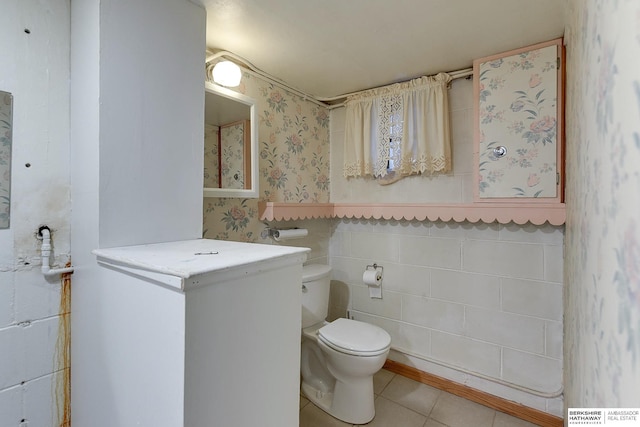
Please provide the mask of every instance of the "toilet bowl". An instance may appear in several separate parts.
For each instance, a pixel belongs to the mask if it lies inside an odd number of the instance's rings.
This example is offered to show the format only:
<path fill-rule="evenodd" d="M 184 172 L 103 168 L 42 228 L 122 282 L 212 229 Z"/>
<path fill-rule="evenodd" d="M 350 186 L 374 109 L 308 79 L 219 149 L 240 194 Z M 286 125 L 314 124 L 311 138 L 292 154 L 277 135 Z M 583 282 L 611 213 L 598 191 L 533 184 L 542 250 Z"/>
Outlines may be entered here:
<path fill-rule="evenodd" d="M 332 322 L 326 322 L 330 281 L 329 276 L 331 269 L 324 265 L 311 265 L 303 267 L 302 302 L 302 340 L 301 359 L 302 391 L 312 403 L 336 418 L 352 424 L 363 424 L 372 420 L 375 415 L 373 385 L 373 375 L 381 369 L 389 352 L 391 339 L 388 333 L 377 326 L 358 321 L 340 318 Z"/>

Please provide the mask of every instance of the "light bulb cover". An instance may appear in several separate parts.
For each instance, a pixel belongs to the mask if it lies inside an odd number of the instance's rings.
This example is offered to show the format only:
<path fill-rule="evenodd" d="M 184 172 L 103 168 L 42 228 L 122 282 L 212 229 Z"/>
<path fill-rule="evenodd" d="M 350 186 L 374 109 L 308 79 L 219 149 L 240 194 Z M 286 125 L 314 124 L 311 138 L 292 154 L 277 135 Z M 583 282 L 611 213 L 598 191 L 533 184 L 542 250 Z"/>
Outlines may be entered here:
<path fill-rule="evenodd" d="M 234 87 L 239 86 L 242 74 L 240 67 L 234 63 L 230 61 L 222 61 L 215 64 L 212 73 L 214 82 L 220 85 L 228 87 Z"/>

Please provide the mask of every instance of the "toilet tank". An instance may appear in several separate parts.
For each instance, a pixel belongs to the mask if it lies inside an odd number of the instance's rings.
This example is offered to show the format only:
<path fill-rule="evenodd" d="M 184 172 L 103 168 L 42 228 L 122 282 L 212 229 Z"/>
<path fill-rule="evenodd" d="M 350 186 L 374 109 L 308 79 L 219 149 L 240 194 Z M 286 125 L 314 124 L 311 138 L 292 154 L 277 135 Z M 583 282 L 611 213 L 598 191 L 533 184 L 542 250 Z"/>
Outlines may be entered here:
<path fill-rule="evenodd" d="M 303 266 L 302 283 L 302 328 L 308 327 L 325 320 L 328 314 L 329 297 L 330 289 L 330 275 L 331 269 L 328 265 L 314 264 Z"/>

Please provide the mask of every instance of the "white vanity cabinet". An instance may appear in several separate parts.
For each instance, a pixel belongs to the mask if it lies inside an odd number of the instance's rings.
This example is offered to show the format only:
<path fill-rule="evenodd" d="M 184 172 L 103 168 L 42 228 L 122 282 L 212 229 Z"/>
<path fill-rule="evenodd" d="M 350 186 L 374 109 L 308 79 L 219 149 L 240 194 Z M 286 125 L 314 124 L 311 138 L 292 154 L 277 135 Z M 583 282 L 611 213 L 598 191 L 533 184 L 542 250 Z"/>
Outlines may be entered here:
<path fill-rule="evenodd" d="M 91 350 L 96 367 L 91 379 L 97 391 L 93 402 L 106 415 L 95 420 L 93 427 L 133 426 L 162 427 L 194 427 L 211 426 L 242 427 L 258 425 L 271 426 L 297 426 L 299 417 L 299 382 L 302 266 L 309 249 L 202 239 L 95 250 L 104 284 L 99 290 L 100 298 L 93 309 L 103 328 L 96 329 Z"/>
<path fill-rule="evenodd" d="M 477 59 L 474 63 L 475 150 L 476 168 L 475 202 L 500 202 L 549 203 L 562 202 L 563 163 L 562 88 L 562 40 L 558 39 L 493 56 Z"/>

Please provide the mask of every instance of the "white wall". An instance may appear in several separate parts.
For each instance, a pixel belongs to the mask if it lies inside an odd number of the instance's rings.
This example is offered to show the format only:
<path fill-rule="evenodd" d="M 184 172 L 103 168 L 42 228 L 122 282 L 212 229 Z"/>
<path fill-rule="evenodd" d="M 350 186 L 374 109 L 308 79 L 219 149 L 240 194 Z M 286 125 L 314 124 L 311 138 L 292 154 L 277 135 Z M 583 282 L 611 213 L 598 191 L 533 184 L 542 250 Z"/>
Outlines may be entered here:
<path fill-rule="evenodd" d="M 205 9 L 186 0 L 73 0 L 71 8 L 72 47 L 71 58 L 71 167 L 74 207 L 72 215 L 74 266 L 72 301 L 72 379 L 73 425 L 96 425 L 96 417 L 105 425 L 133 411 L 143 415 L 135 421 L 145 426 L 156 408 L 154 402 L 122 399 L 138 399 L 145 384 L 114 381 L 119 372 L 110 371 L 118 357 L 126 357 L 127 336 L 117 338 L 115 330 L 126 330 L 126 322 L 119 322 L 116 329 L 108 320 L 118 308 L 118 300 L 144 301 L 144 289 L 126 289 L 111 283 L 114 278 L 99 268 L 90 250 L 97 248 L 197 238 L 202 234 L 202 215 L 204 91 Z M 128 321 L 136 322 L 135 307 L 128 306 Z M 166 358 L 155 360 L 160 366 Z"/>
<path fill-rule="evenodd" d="M 405 221 L 342 220 L 336 222 L 331 239 L 330 258 L 333 271 L 331 302 L 331 316 L 343 315 L 347 308 L 354 318 L 377 324 L 392 334 L 392 359 L 556 415 L 562 415 L 561 397 L 547 399 L 497 382 L 510 383 L 552 395 L 560 393 L 562 388 L 562 255 L 564 228 L 551 226 L 483 224 Z M 438 177 L 413 177 L 385 187 L 371 181 L 345 180 L 342 176 L 342 156 L 344 128 L 344 109 L 333 110 L 331 118 L 332 201 L 393 202 L 472 202 L 473 145 L 472 118 L 472 81 L 455 80 L 449 94 L 454 156 L 452 174 Z M 375 262 L 384 266 L 383 300 L 371 299 L 361 279 L 365 266 Z"/>
<path fill-rule="evenodd" d="M 64 265 L 69 259 L 70 246 L 69 119 L 69 1 L 2 0 L 0 17 L 0 90 L 12 92 L 14 96 L 11 227 L 0 231 L 0 426 L 55 426 L 58 420 L 53 391 L 59 366 L 54 365 L 54 352 L 59 322 L 60 280 L 47 282 L 40 273 L 40 243 L 34 236 L 40 225 L 46 224 L 53 230 L 55 266 Z"/>
<path fill-rule="evenodd" d="M 204 11 L 187 0 L 138 1 L 102 1 L 100 15 L 100 99 L 99 134 L 100 247 L 107 247 L 202 237 L 203 174 L 204 72 L 205 42 Z"/>

